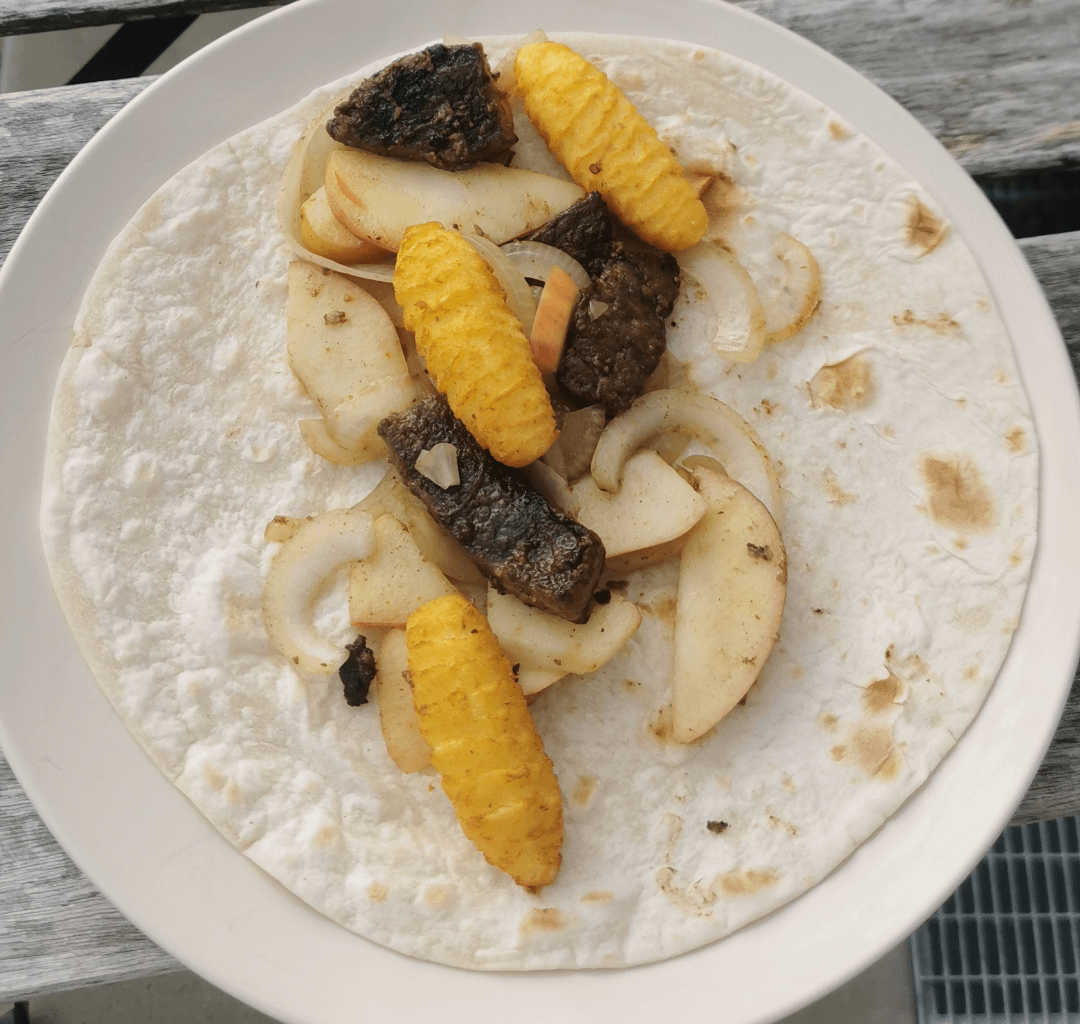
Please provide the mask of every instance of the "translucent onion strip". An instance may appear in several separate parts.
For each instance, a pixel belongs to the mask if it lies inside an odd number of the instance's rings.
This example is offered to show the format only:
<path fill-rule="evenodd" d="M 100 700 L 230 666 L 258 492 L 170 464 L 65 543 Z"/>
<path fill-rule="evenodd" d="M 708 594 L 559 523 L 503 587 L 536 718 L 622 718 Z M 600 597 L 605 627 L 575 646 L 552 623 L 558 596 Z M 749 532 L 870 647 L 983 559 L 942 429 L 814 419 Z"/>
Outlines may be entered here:
<path fill-rule="evenodd" d="M 775 294 L 768 296 L 764 302 L 766 344 L 773 344 L 793 336 L 809 321 L 820 304 L 821 278 L 818 263 L 808 248 L 789 234 L 780 233 L 771 250 L 782 267 L 782 279 Z"/>
<path fill-rule="evenodd" d="M 680 270 L 697 282 L 715 312 L 712 344 L 718 354 L 732 361 L 751 362 L 757 359 L 765 342 L 765 315 L 757 289 L 750 275 L 732 253 L 714 243 L 702 242 L 678 255 Z M 688 291 L 689 283 L 684 283 L 683 295 Z"/>
<path fill-rule="evenodd" d="M 542 243 L 529 241 L 512 241 L 500 246 L 501 250 L 524 277 L 541 281 L 546 281 L 553 266 L 558 266 L 566 272 L 580 291 L 588 287 L 592 281 L 583 266 L 571 256 L 556 247 Z"/>
<path fill-rule="evenodd" d="M 272 644 L 301 671 L 316 674 L 332 674 L 346 660 L 346 650 L 316 633 L 313 621 L 313 604 L 318 591 L 334 572 L 347 563 L 366 560 L 374 555 L 377 543 L 372 517 L 359 509 L 325 511 L 302 523 L 273 556 L 265 581 L 262 610 L 265 628 Z"/>
<path fill-rule="evenodd" d="M 470 234 L 463 235 L 477 250 L 492 269 L 504 292 L 511 310 L 521 323 L 523 332 L 528 338 L 531 333 L 536 311 L 536 302 L 531 289 L 523 274 L 515 267 L 497 245 L 486 238 Z"/>
<path fill-rule="evenodd" d="M 660 390 L 641 396 L 630 409 L 610 422 L 601 435 L 592 460 L 592 475 L 598 487 L 613 494 L 619 491 L 624 466 L 629 456 L 659 435 L 675 432 L 697 439 L 713 451 L 731 478 L 744 485 L 766 506 L 778 526 L 782 527 L 782 497 L 777 473 L 764 445 L 750 424 L 727 405 L 707 395 L 675 390 Z"/>

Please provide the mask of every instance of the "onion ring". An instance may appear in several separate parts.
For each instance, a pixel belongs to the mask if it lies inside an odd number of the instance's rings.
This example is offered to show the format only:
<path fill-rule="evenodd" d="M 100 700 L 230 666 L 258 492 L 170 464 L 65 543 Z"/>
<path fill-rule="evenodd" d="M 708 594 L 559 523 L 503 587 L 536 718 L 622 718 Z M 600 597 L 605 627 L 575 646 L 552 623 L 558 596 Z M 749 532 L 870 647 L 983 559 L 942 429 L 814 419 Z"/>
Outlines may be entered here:
<path fill-rule="evenodd" d="M 367 560 L 375 554 L 377 542 L 372 516 L 356 508 L 326 511 L 302 523 L 273 556 L 264 585 L 262 611 L 265 628 L 272 644 L 301 671 L 325 675 L 334 673 L 345 660 L 347 651 L 316 633 L 312 619 L 312 606 L 319 589 L 334 571 L 350 562 Z"/>
<path fill-rule="evenodd" d="M 624 465 L 632 453 L 660 434 L 675 432 L 695 438 L 713 450 L 731 478 L 741 483 L 766 506 L 778 526 L 782 526 L 782 497 L 777 473 L 765 447 L 749 423 L 727 405 L 707 395 L 667 389 L 649 393 L 636 400 L 631 408 L 611 421 L 601 435 L 592 459 L 592 475 L 598 487 L 611 493 L 619 492 Z"/>

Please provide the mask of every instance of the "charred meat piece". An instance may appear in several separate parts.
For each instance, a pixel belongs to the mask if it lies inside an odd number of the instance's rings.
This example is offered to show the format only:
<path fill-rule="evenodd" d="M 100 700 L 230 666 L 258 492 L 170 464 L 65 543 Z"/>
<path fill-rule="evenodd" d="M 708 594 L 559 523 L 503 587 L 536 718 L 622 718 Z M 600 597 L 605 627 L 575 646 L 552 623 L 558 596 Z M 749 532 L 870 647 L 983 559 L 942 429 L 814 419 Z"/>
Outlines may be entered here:
<path fill-rule="evenodd" d="M 376 665 L 374 652 L 367 647 L 366 638 L 362 635 L 358 635 L 356 640 L 345 646 L 349 653 L 347 659 L 339 668 L 339 678 L 343 685 L 345 699 L 350 706 L 360 706 L 367 703 L 369 688 L 376 675 Z"/>
<path fill-rule="evenodd" d="M 611 257 L 613 237 L 612 221 L 609 211 L 599 192 L 592 192 L 524 238 L 559 248 L 579 262 L 592 277 L 598 276 Z"/>
<path fill-rule="evenodd" d="M 602 404 L 610 418 L 626 410 L 640 394 L 644 383 L 657 367 L 666 347 L 665 319 L 671 313 L 679 286 L 678 264 L 672 256 L 655 250 L 631 249 L 616 240 L 610 258 L 589 289 L 582 292 L 572 314 L 562 359 L 556 374 L 557 384 L 571 399 L 583 405 Z"/>
<path fill-rule="evenodd" d="M 443 396 L 435 394 L 416 403 L 405 411 L 385 418 L 378 429 L 389 449 L 391 459 L 411 491 L 420 498 L 443 527 L 457 539 L 500 592 L 511 594 L 530 605 L 572 621 L 584 621 L 604 567 L 605 551 L 599 536 L 553 508 L 514 471 L 494 460 L 452 414 Z M 450 443 L 456 448 L 460 483 L 444 489 L 416 471 L 415 462 L 422 451 L 441 443 Z"/>
<path fill-rule="evenodd" d="M 346 101 L 338 106 L 326 129 L 341 144 L 381 155 L 426 162 L 440 169 L 459 170 L 481 162 L 509 164 L 516 139 L 508 97 L 497 90 L 482 47 L 478 44 L 436 45 L 399 59 L 360 84 Z"/>

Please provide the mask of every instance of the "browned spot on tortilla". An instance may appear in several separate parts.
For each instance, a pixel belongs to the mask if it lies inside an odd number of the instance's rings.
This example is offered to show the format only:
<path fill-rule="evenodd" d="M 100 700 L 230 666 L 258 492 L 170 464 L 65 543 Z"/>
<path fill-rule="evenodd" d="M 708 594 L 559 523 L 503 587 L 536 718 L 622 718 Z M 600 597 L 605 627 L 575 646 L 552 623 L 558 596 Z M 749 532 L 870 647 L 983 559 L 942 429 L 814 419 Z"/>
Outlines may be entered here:
<path fill-rule="evenodd" d="M 866 407 L 874 398 L 875 386 L 870 362 L 861 354 L 856 354 L 840 362 L 823 366 L 810 381 L 811 398 L 815 406 L 826 405 L 838 410 L 847 411 Z"/>
<path fill-rule="evenodd" d="M 969 666 L 963 671 L 963 676 L 966 681 L 973 681 L 977 679 L 979 675 L 979 666 Z"/>
<path fill-rule="evenodd" d="M 572 797 L 573 802 L 579 807 L 583 807 L 587 805 L 595 789 L 597 782 L 596 778 L 589 776 L 579 776 L 576 783 Z"/>
<path fill-rule="evenodd" d="M 673 718 L 671 706 L 665 705 L 650 716 L 648 723 L 648 730 L 656 739 L 667 742 L 672 740 L 673 726 Z"/>
<path fill-rule="evenodd" d="M 774 815 L 768 815 L 769 824 L 788 832 L 792 837 L 797 836 L 799 831 L 797 826 Z"/>
<path fill-rule="evenodd" d="M 609 891 L 590 891 L 581 896 L 580 901 L 583 903 L 604 903 L 609 902 L 614 899 L 614 894 Z"/>
<path fill-rule="evenodd" d="M 318 829 L 314 835 L 312 840 L 313 844 L 316 848 L 327 848 L 334 844 L 339 836 L 339 831 L 335 825 L 327 824 Z"/>
<path fill-rule="evenodd" d="M 943 334 L 960 330 L 960 324 L 946 313 L 940 313 L 933 317 L 923 318 L 917 318 L 911 309 L 907 309 L 901 314 L 892 316 L 893 324 L 901 328 L 914 326 L 926 328 L 938 333 Z"/>
<path fill-rule="evenodd" d="M 628 678 L 623 680 L 622 686 L 625 691 L 629 693 L 635 693 L 639 691 L 642 685 L 639 681 L 633 680 Z"/>
<path fill-rule="evenodd" d="M 961 530 L 978 531 L 989 529 L 994 522 L 993 498 L 976 463 L 969 457 L 941 458 L 925 454 L 921 466 L 921 472 L 929 492 L 929 511 L 932 518 L 941 525 Z"/>
<path fill-rule="evenodd" d="M 388 890 L 386 886 L 377 882 L 372 882 L 367 889 L 367 897 L 374 902 L 384 902 L 388 895 Z"/>
<path fill-rule="evenodd" d="M 871 714 L 878 714 L 884 712 L 894 705 L 903 692 L 903 681 L 891 674 L 885 678 L 875 680 L 864 688 L 862 696 L 864 708 Z"/>
<path fill-rule="evenodd" d="M 778 879 L 777 873 L 773 869 L 762 870 L 748 869 L 743 871 L 735 871 L 726 873 L 720 876 L 718 880 L 721 891 L 728 896 L 751 895 L 775 884 Z"/>
<path fill-rule="evenodd" d="M 228 780 L 226 776 L 219 771 L 212 765 L 207 764 L 202 767 L 202 774 L 205 781 L 214 789 L 220 791 L 226 786 Z"/>
<path fill-rule="evenodd" d="M 1026 436 L 1024 430 L 1018 425 L 1011 430 L 1004 438 L 1010 450 L 1018 453 L 1024 451 L 1026 444 Z"/>
<path fill-rule="evenodd" d="M 834 731 L 838 724 L 839 719 L 835 714 L 824 713 L 819 716 L 819 722 L 826 731 Z"/>
<path fill-rule="evenodd" d="M 834 120 L 830 120 L 828 126 L 830 134 L 835 140 L 844 140 L 850 137 L 850 134 L 846 128 L 838 122 Z"/>
<path fill-rule="evenodd" d="M 890 729 L 886 727 L 872 726 L 863 726 L 856 730 L 851 739 L 850 746 L 851 753 L 857 765 L 870 776 L 888 779 L 895 776 L 902 762 Z"/>
<path fill-rule="evenodd" d="M 559 931 L 567 927 L 564 917 L 556 908 L 541 908 L 530 911 L 523 920 L 520 927 L 520 931 L 525 934 L 539 932 L 550 932 Z"/>
<path fill-rule="evenodd" d="M 433 885 L 426 889 L 424 893 L 424 899 L 427 904 L 434 907 L 440 906 L 446 902 L 449 896 L 449 891 L 445 886 L 437 885 Z"/>
<path fill-rule="evenodd" d="M 953 546 L 959 550 L 964 550 L 968 545 L 966 539 L 962 537 L 958 537 L 953 539 Z"/>
<path fill-rule="evenodd" d="M 835 745 L 830 750 L 830 754 L 835 761 L 843 760 L 846 755 L 847 751 L 846 747 L 843 745 Z"/>
<path fill-rule="evenodd" d="M 904 227 L 904 238 L 907 243 L 919 251 L 920 255 L 926 255 L 935 249 L 947 235 L 947 224 L 931 211 L 915 196 L 909 196 L 908 201 L 908 212 Z"/>
<path fill-rule="evenodd" d="M 767 415 L 772 415 L 773 411 L 778 407 L 776 405 L 767 399 L 762 399 L 758 407 L 761 411 Z"/>
<path fill-rule="evenodd" d="M 842 505 L 854 503 L 858 500 L 858 496 L 841 488 L 832 469 L 828 468 L 823 474 L 823 481 L 827 499 L 830 503 Z"/>

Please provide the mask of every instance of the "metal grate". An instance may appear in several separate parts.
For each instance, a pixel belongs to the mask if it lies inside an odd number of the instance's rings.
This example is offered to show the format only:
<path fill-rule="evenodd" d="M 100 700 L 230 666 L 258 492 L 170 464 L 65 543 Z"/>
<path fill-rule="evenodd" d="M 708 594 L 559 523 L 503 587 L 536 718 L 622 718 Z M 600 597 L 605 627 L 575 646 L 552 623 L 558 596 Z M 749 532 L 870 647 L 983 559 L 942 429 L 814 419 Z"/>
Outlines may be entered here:
<path fill-rule="evenodd" d="M 1075 1024 L 1080 1021 L 1080 817 L 1008 828 L 998 839 L 991 851 L 940 910 L 912 937 L 912 962 L 919 1024 L 966 1022 L 973 1024 Z"/>

